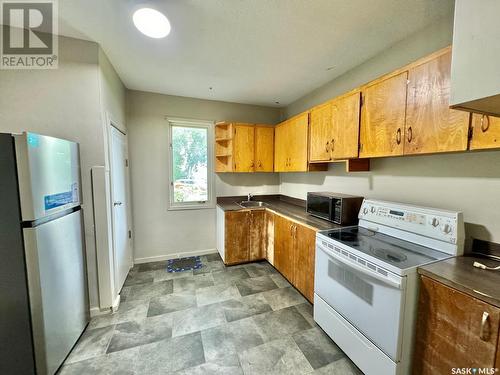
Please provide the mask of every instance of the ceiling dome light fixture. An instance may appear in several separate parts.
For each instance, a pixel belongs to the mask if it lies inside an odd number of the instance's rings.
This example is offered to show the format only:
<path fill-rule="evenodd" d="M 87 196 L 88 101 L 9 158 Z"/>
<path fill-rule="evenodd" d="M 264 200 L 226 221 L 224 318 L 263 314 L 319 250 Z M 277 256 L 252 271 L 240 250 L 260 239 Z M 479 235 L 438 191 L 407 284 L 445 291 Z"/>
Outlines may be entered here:
<path fill-rule="evenodd" d="M 153 38 L 157 38 L 157 39 L 166 37 L 171 31 L 171 26 L 169 21 L 165 15 L 158 11 L 150 8 L 141 8 L 136 11 L 133 16 L 133 21 L 138 30 L 147 36 Z"/>

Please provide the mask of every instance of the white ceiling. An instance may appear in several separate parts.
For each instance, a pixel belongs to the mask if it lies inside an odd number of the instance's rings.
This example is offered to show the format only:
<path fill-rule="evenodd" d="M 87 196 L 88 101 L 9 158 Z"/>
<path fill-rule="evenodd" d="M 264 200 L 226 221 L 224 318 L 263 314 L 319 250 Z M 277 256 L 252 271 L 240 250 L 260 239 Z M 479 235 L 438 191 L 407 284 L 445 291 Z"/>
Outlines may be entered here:
<path fill-rule="evenodd" d="M 285 106 L 307 93 L 365 61 L 403 38 L 452 13 L 454 0 L 170 0 L 59 0 L 60 34 L 99 42 L 126 86 L 131 89 L 192 97 L 262 105 Z M 157 40 L 148 38 L 137 31 L 131 20 L 133 11 L 142 5 L 155 8 L 166 14 L 172 24 L 172 32 L 166 39 Z"/>

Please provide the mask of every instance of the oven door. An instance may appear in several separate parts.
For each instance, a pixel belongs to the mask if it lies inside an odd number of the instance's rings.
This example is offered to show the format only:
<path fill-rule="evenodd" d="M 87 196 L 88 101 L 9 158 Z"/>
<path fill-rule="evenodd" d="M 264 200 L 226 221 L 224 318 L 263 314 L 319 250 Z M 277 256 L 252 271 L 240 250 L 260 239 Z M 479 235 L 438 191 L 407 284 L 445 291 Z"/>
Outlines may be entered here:
<path fill-rule="evenodd" d="M 384 275 L 377 270 L 369 269 L 358 263 L 358 258 L 353 254 L 343 255 L 340 249 L 330 245 L 331 248 L 318 238 L 316 250 L 315 292 L 336 311 L 395 362 L 400 361 L 401 335 L 402 321 L 404 307 L 406 278 L 388 272 Z"/>
<path fill-rule="evenodd" d="M 318 217 L 328 220 L 332 220 L 332 199 L 328 197 L 312 194 L 307 194 L 307 212 L 312 215 Z"/>

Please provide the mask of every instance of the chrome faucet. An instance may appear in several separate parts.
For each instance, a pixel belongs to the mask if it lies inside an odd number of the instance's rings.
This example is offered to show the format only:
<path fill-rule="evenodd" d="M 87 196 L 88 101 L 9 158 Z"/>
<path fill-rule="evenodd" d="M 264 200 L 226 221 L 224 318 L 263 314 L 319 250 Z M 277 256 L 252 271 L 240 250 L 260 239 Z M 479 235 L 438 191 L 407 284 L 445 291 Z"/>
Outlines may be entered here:
<path fill-rule="evenodd" d="M 247 201 L 251 201 L 253 198 L 253 194 L 252 193 L 248 193 L 247 197 Z"/>

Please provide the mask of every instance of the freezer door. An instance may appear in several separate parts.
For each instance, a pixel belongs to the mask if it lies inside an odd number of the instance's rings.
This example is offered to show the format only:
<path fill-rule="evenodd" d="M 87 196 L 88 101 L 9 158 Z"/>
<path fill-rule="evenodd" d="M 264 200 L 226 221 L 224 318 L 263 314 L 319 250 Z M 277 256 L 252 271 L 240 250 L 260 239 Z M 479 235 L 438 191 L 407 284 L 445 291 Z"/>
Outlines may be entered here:
<path fill-rule="evenodd" d="M 35 347 L 37 374 L 53 374 L 62 363 L 76 342 L 88 323 L 88 301 L 82 239 L 82 216 L 80 210 L 36 227 L 24 229 L 25 247 L 32 324 Z"/>
<path fill-rule="evenodd" d="M 22 221 L 33 221 L 73 207 L 79 206 L 81 202 L 80 183 L 79 147 L 77 143 L 32 133 L 25 133 L 15 136 L 17 166 L 22 216 Z"/>

